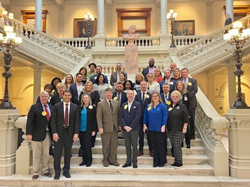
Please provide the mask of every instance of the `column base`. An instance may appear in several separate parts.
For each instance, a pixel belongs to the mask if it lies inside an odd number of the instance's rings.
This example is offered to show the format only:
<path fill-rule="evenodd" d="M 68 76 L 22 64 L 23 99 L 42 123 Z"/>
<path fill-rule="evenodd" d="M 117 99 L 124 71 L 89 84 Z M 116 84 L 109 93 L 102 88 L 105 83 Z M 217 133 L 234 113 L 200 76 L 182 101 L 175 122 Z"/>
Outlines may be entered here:
<path fill-rule="evenodd" d="M 160 41 L 160 50 L 161 48 L 166 50 L 167 48 L 168 50 L 171 43 L 171 39 L 170 41 L 171 35 L 168 33 L 162 33 L 159 35 Z"/>
<path fill-rule="evenodd" d="M 95 38 L 95 49 L 98 48 L 102 48 L 106 46 L 106 36 L 101 34 L 99 35 L 97 35 L 93 38 Z"/>
<path fill-rule="evenodd" d="M 1 109 L 0 112 L 0 136 L 2 141 L 1 145 L 0 154 L 0 176 L 4 176 L 11 175 L 15 173 L 15 163 L 16 155 L 17 143 L 17 139 L 18 135 L 17 134 L 17 130 L 15 127 L 15 122 L 18 117 L 20 117 L 18 110 L 14 109 Z"/>

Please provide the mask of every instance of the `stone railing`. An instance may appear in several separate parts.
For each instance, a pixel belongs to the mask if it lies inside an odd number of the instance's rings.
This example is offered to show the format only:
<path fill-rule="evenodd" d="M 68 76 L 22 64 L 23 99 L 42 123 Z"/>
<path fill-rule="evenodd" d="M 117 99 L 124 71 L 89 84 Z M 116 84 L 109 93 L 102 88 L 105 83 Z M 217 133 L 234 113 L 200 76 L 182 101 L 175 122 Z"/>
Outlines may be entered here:
<path fill-rule="evenodd" d="M 177 47 L 183 47 L 191 44 L 205 37 L 203 36 L 196 35 L 193 35 L 189 36 L 174 36 L 175 44 Z"/>
<path fill-rule="evenodd" d="M 198 41 L 191 44 L 178 50 L 177 55 L 180 61 L 182 62 L 187 61 L 190 59 L 203 53 L 210 50 L 211 48 L 215 46 L 220 46 L 217 44 L 226 44 L 226 40 L 225 42 L 223 38 L 224 33 L 232 27 L 232 24 L 231 24 L 209 35 L 198 40 Z M 250 15 L 238 20 L 243 22 L 243 24 L 248 25 L 250 20 Z"/>
<path fill-rule="evenodd" d="M 58 39 L 69 45 L 76 48 L 81 49 L 85 49 L 85 47 L 87 47 L 88 38 L 60 38 Z M 93 47 L 95 46 L 95 40 L 92 38 L 90 38 L 90 46 Z"/>

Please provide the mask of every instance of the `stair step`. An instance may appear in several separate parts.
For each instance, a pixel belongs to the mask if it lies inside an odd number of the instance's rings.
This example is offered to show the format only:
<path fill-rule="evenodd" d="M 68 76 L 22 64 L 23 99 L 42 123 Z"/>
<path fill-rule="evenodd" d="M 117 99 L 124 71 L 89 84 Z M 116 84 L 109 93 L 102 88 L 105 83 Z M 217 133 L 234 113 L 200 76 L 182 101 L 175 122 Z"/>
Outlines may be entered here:
<path fill-rule="evenodd" d="M 138 165 L 137 169 L 131 168 L 133 167 L 122 168 L 121 165 L 117 167 L 115 166 L 110 165 L 109 167 L 105 167 L 104 168 L 102 164 L 94 164 L 90 167 L 80 166 L 77 164 L 71 164 L 70 173 L 73 174 L 80 174 L 89 175 L 87 174 L 96 175 L 104 175 L 108 176 L 115 175 L 119 176 L 120 175 L 173 175 L 206 175 L 204 176 L 214 175 L 213 167 L 209 165 L 185 165 L 180 168 L 171 168 L 169 164 L 161 168 L 158 167 L 153 169 L 152 164 L 148 164 Z M 54 174 L 54 170 L 52 165 L 50 165 L 50 172 Z M 115 176 L 114 179 L 116 178 Z"/>
<path fill-rule="evenodd" d="M 184 155 L 183 158 L 183 164 L 186 165 L 197 165 L 208 164 L 209 157 L 208 157 L 205 155 Z M 138 165 L 145 164 L 152 164 L 153 162 L 153 158 L 147 155 L 143 155 L 138 157 Z M 101 154 L 93 154 L 93 164 L 102 164 L 103 155 Z M 79 164 L 82 162 L 82 158 L 81 157 L 77 157 L 77 155 L 72 155 L 71 162 L 71 164 Z M 121 153 L 118 157 L 117 161 L 121 164 L 123 164 L 125 163 L 127 159 L 126 155 L 121 155 Z M 174 162 L 174 158 L 171 156 L 167 156 L 168 163 L 170 164 Z M 52 164 L 54 160 L 53 157 L 50 157 L 50 164 Z M 62 158 L 61 161 L 62 164 L 64 162 L 64 158 Z"/>

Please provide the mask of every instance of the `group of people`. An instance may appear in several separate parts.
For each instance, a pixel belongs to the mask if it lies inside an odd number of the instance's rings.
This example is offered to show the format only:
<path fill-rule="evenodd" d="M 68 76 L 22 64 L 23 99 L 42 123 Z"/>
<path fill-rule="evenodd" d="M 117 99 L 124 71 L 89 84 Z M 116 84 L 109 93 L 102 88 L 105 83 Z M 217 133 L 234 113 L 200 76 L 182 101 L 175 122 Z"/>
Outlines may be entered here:
<path fill-rule="evenodd" d="M 191 140 L 195 140 L 195 109 L 197 105 L 196 94 L 198 89 L 196 80 L 189 77 L 189 72 L 187 68 L 179 69 L 175 63 L 171 63 L 170 68 L 164 71 L 162 76 L 160 69 L 156 68 L 154 59 L 150 58 L 148 66 L 142 72 L 135 75 L 135 83 L 127 79 L 127 74 L 123 72 L 121 63 L 116 63 L 116 71 L 111 75 L 109 83 L 107 76 L 102 73 L 102 67 L 93 63 L 89 63 L 89 71 L 84 67 L 80 69 L 75 78 L 75 83 L 72 75 L 67 73 L 64 84 L 58 76 L 52 80 L 51 84 L 46 84 L 43 91 L 38 98 L 36 104 L 32 105 L 28 114 L 27 123 L 27 139 L 32 142 L 33 156 L 33 174 L 32 179 L 38 179 L 40 169 L 44 176 L 52 177 L 48 169 L 49 151 L 52 143 L 54 159 L 55 180 L 60 179 L 61 167 L 60 167 L 62 152 L 64 148 L 64 160 L 63 175 L 67 178 L 71 177 L 69 172 L 70 168 L 71 151 L 73 143 L 79 139 L 81 147 L 79 151 L 82 161 L 79 165 L 89 167 L 92 165 L 92 153 L 91 149 L 95 144 L 96 134 L 100 133 L 102 142 L 103 166 L 107 167 L 110 165 L 119 166 L 117 160 L 118 132 L 122 130 L 125 141 L 127 160 L 122 167 L 130 167 L 137 168 L 137 157 L 144 154 L 144 136 L 146 133 L 149 150 L 149 154 L 153 159 L 153 167 L 163 167 L 167 162 L 166 156 L 167 152 L 167 137 L 170 137 L 172 155 L 175 159 L 171 167 L 182 167 L 182 150 L 184 137 L 187 148 L 191 148 Z"/>

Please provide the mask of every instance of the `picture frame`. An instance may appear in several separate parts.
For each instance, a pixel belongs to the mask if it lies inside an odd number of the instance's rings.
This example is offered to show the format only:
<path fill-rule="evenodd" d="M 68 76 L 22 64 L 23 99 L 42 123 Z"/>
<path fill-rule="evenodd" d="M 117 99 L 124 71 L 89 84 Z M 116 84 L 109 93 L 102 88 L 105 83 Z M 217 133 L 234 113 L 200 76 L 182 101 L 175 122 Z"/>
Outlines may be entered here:
<path fill-rule="evenodd" d="M 180 36 L 195 35 L 195 20 L 176 20 L 175 22 L 174 31 L 174 35 L 176 36 Z"/>
<path fill-rule="evenodd" d="M 87 38 L 88 36 L 87 32 L 88 30 L 88 22 L 90 25 L 90 37 L 94 37 L 96 35 L 97 31 L 97 20 L 95 17 L 94 21 L 87 21 L 83 18 L 74 18 L 74 32 L 73 30 L 74 36 L 72 37 L 77 38 L 82 38 L 80 37 Z M 86 33 L 87 34 L 84 34 L 83 29 L 85 29 Z"/>

